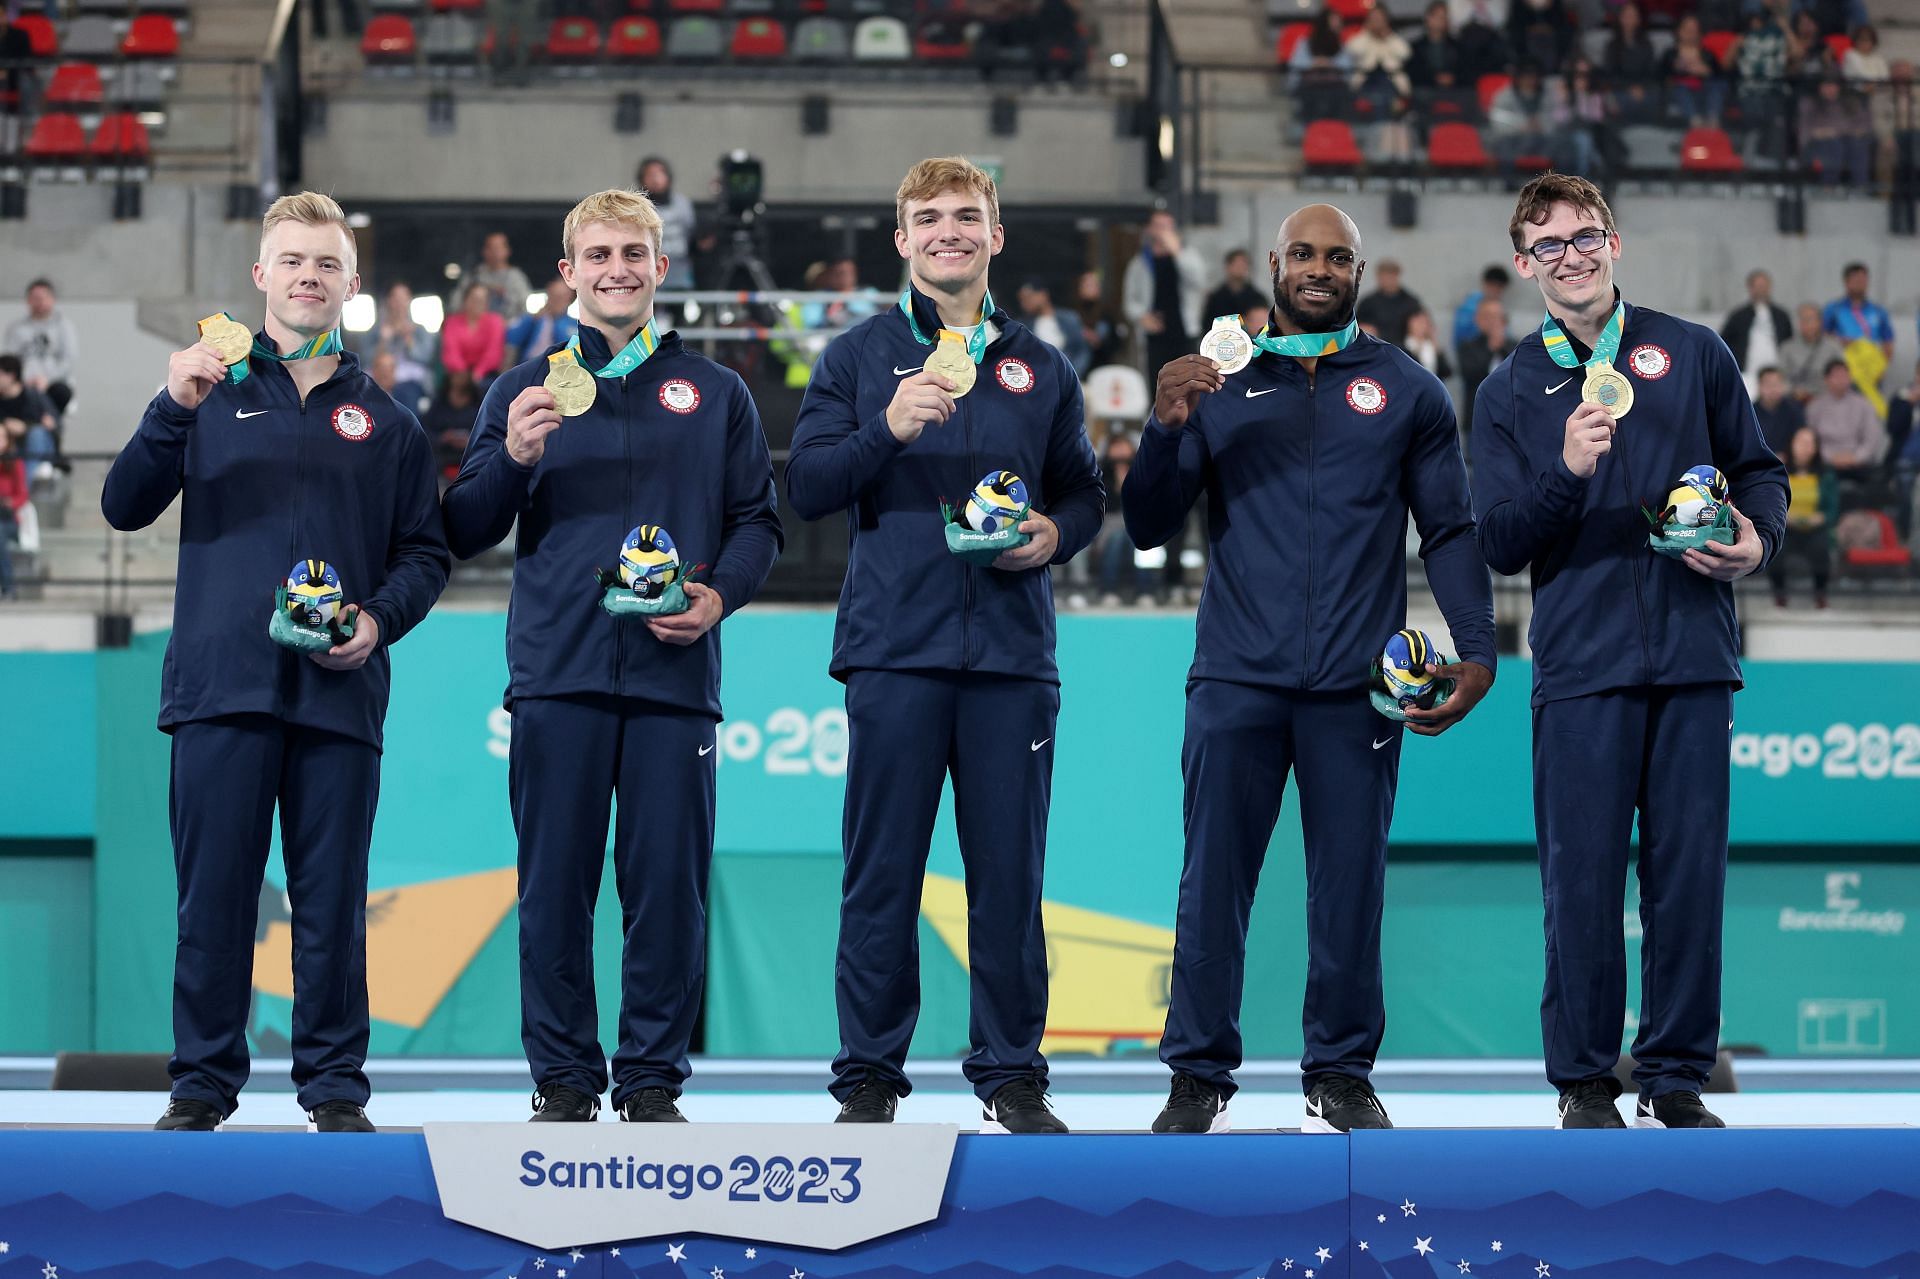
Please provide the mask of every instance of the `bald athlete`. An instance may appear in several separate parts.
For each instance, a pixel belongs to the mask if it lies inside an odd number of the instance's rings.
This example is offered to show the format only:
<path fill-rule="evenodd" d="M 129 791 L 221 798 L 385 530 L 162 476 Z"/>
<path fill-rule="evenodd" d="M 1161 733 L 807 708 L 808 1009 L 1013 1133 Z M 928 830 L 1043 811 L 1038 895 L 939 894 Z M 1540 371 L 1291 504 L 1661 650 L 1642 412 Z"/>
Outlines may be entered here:
<path fill-rule="evenodd" d="M 1366 690 L 1372 661 L 1406 620 L 1405 532 L 1410 513 L 1421 535 L 1421 554 L 1460 660 L 1436 670 L 1457 689 L 1441 708 L 1411 712 L 1407 729 L 1437 736 L 1469 712 L 1491 686 L 1496 661 L 1490 577 L 1477 543 L 1452 403 L 1441 382 L 1400 349 L 1358 331 L 1354 308 L 1364 267 L 1358 227 L 1337 207 L 1313 204 L 1286 219 L 1270 257 L 1274 306 L 1248 367 L 1230 376 L 1205 355 L 1182 356 L 1159 370 L 1154 407 L 1122 494 L 1129 536 L 1142 549 L 1168 542 L 1204 490 L 1211 552 L 1189 678 L 1183 755 L 1185 848 L 1168 1016 L 1159 1054 L 1175 1074 L 1154 1132 L 1224 1133 L 1243 1045 L 1239 1027 L 1249 911 L 1290 772 L 1296 777 L 1306 856 L 1308 969 L 1303 1016 L 1307 1132 L 1392 1127 L 1368 1080 L 1385 1030 L 1379 944 L 1387 843 L 1403 728 L 1373 711 Z"/>

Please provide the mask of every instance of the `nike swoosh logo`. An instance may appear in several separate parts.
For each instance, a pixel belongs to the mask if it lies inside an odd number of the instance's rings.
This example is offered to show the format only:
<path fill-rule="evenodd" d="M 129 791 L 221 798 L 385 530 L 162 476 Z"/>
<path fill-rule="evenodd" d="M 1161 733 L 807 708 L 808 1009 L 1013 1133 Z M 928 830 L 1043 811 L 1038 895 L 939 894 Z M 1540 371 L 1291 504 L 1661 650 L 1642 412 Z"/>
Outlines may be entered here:
<path fill-rule="evenodd" d="M 1051 737 L 1040 741 L 1031 743 L 1029 751 L 1036 752 L 1049 742 L 1051 741 Z"/>
<path fill-rule="evenodd" d="M 1309 1099 L 1306 1103 L 1306 1107 L 1309 1113 L 1315 1118 L 1324 1118 L 1324 1114 L 1323 1105 L 1315 1100 Z"/>
<path fill-rule="evenodd" d="M 1574 379 L 1570 376 L 1558 385 L 1546 388 L 1545 394 L 1552 395 L 1569 384 Z"/>
<path fill-rule="evenodd" d="M 714 747 L 713 745 L 699 747 L 698 752 L 699 757 L 704 757 L 713 751 Z"/>
<path fill-rule="evenodd" d="M 1270 388 L 1263 390 L 1256 390 L 1249 388 L 1245 391 L 1245 398 L 1254 398 L 1271 393 L 1280 388 Z"/>
<path fill-rule="evenodd" d="M 893 374 L 897 376 L 903 376 L 923 371 L 922 367 L 916 366 L 904 369 L 898 368 L 893 368 Z"/>
<path fill-rule="evenodd" d="M 236 411 L 235 417 L 240 420 L 244 420 L 256 416 L 264 415 L 270 411 L 266 410 L 257 410 L 255 411 Z"/>
<path fill-rule="evenodd" d="M 1372 749 L 1379 750 L 1393 740 L 1390 736 L 1388 739 L 1375 740 L 1372 744 Z"/>

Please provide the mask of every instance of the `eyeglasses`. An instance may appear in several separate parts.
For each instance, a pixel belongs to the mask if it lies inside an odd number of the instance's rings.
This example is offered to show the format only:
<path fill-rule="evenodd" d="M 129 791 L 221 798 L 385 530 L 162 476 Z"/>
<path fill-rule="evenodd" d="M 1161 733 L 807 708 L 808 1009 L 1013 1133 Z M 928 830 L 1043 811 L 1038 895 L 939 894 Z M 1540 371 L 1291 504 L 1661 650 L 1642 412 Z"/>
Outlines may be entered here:
<path fill-rule="evenodd" d="M 1589 228 L 1576 233 L 1570 240 L 1544 239 L 1529 246 L 1526 251 L 1535 261 L 1544 264 L 1556 262 L 1563 257 L 1570 246 L 1582 255 L 1590 255 L 1598 251 L 1608 243 L 1611 233 L 1603 229 Z"/>

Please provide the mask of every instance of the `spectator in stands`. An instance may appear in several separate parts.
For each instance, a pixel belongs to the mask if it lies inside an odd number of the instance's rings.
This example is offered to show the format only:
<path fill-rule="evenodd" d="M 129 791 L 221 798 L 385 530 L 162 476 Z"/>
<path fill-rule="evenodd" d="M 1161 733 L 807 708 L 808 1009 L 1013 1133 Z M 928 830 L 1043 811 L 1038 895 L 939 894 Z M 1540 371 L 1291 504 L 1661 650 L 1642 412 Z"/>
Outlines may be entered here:
<path fill-rule="evenodd" d="M 1604 76 L 1614 95 L 1617 111 L 1623 121 L 1633 124 L 1649 124 L 1662 120 L 1665 109 L 1659 83 L 1662 77 L 1660 54 L 1647 32 L 1641 7 L 1633 0 L 1628 0 L 1614 14 L 1611 20 L 1612 31 L 1601 60 Z"/>
<path fill-rule="evenodd" d="M 1564 0 L 1515 0 L 1509 10 L 1508 43 L 1516 60 L 1530 60 L 1539 64 L 1546 75 L 1556 74 L 1562 66 L 1580 26 L 1578 19 L 1568 8 Z"/>
<path fill-rule="evenodd" d="M 1842 60 L 1841 69 L 1844 80 L 1862 87 L 1886 82 L 1890 77 L 1890 67 L 1887 59 L 1880 49 L 1877 31 L 1871 24 L 1858 27 L 1852 34 L 1850 46 Z"/>
<path fill-rule="evenodd" d="M 1805 14 L 1814 24 L 1817 34 L 1821 37 L 1843 35 L 1869 22 L 1866 0 L 1795 0 L 1796 15 Z"/>
<path fill-rule="evenodd" d="M 507 331 L 506 343 L 512 353 L 510 363 L 520 363 L 557 345 L 564 345 L 578 330 L 578 322 L 567 313 L 574 300 L 574 292 L 559 275 L 547 283 L 543 304 L 537 313 L 523 316 Z"/>
<path fill-rule="evenodd" d="M 1818 171 L 1821 185 L 1834 186 L 1843 182 L 1862 189 L 1867 185 L 1872 147 L 1872 120 L 1866 104 L 1860 95 L 1846 90 L 1837 73 L 1821 77 L 1815 94 L 1801 98 L 1799 128 L 1803 155 Z"/>
<path fill-rule="evenodd" d="M 425 383 L 401 378 L 399 361 L 391 351 L 383 350 L 374 355 L 368 365 L 368 374 L 376 384 L 399 404 L 417 417 L 423 414 L 428 406 L 429 398 Z"/>
<path fill-rule="evenodd" d="M 1021 321 L 1041 339 L 1061 351 L 1082 379 L 1092 366 L 1092 350 L 1080 317 L 1074 311 L 1056 307 L 1052 298 L 1050 286 L 1043 280 L 1036 278 L 1025 281 L 1019 288 L 1017 295 Z"/>
<path fill-rule="evenodd" d="M 1566 91 L 1570 117 L 1570 129 L 1585 134 L 1594 169 L 1588 176 L 1604 188 L 1624 166 L 1626 159 L 1625 146 L 1617 127 L 1617 107 L 1612 96 L 1600 90 L 1592 62 L 1583 55 L 1577 54 L 1567 62 Z"/>
<path fill-rule="evenodd" d="M 1822 451 L 1832 468 L 1844 478 L 1866 479 L 1883 457 L 1887 439 L 1879 416 L 1865 396 L 1855 387 L 1851 371 L 1845 359 L 1831 360 L 1824 371 L 1824 391 L 1806 405 L 1806 425 L 1818 434 Z"/>
<path fill-rule="evenodd" d="M 1915 507 L 1915 490 L 1920 484 L 1920 428 L 1920 379 L 1920 366 L 1916 366 L 1912 380 L 1889 400 L 1887 426 L 1888 446 L 1885 465 L 1895 492 L 1894 517 L 1902 539 L 1911 537 Z"/>
<path fill-rule="evenodd" d="M 1075 291 L 1078 311 L 1092 349 L 1093 367 L 1130 363 L 1133 346 L 1131 324 L 1115 313 L 1105 294 L 1104 280 L 1098 271 L 1086 271 L 1079 276 Z"/>
<path fill-rule="evenodd" d="M 1134 548 L 1125 530 L 1121 493 L 1135 454 L 1135 445 L 1131 435 L 1117 430 L 1107 439 L 1102 460 L 1102 469 L 1106 498 L 1106 509 L 1102 527 L 1090 552 L 1098 565 L 1098 585 L 1102 595 L 1102 604 L 1110 607 L 1125 602 L 1131 604 L 1139 597 L 1144 576 L 1135 565 Z"/>
<path fill-rule="evenodd" d="M 692 252 L 697 220 L 694 205 L 686 193 L 674 190 L 672 168 L 663 157 L 647 156 L 640 161 L 637 171 L 638 186 L 652 201 L 662 220 L 660 252 L 669 259 L 668 273 L 661 287 L 676 290 L 690 290 L 696 286 Z"/>
<path fill-rule="evenodd" d="M 1377 266 L 1378 288 L 1358 303 L 1356 315 L 1361 324 L 1370 324 L 1381 339 L 1395 345 L 1403 344 L 1411 316 L 1424 310 L 1423 302 L 1402 287 L 1403 275 L 1401 264 L 1394 259 L 1382 259 Z"/>
<path fill-rule="evenodd" d="M 54 286 L 45 277 L 31 281 L 26 290 L 27 315 L 13 322 L 7 329 L 3 350 L 21 358 L 26 386 L 46 396 L 56 416 L 64 415 L 73 393 L 71 383 L 78 352 L 77 334 L 70 320 L 57 310 Z"/>
<path fill-rule="evenodd" d="M 545 25 L 540 5 L 533 0 L 485 0 L 486 25 L 493 37 L 493 70 L 500 79 L 510 84 L 525 84 L 529 78 L 530 59 L 534 49 L 542 44 Z"/>
<path fill-rule="evenodd" d="M 1593 165 L 1592 141 L 1587 134 L 1570 129 L 1571 114 L 1563 82 L 1544 78 L 1540 64 L 1529 60 L 1517 65 L 1513 79 L 1496 93 L 1489 107 L 1489 127 L 1494 155 L 1510 170 L 1522 159 L 1544 157 L 1558 170 L 1579 174 L 1591 172 Z"/>
<path fill-rule="evenodd" d="M 1789 65 L 1788 0 L 1763 0 L 1762 6 L 1748 15 L 1746 29 L 1735 50 L 1733 67 L 1737 85 L 1737 99 L 1743 121 L 1756 132 L 1762 154 L 1779 159 L 1786 159 L 1786 124 L 1792 95 L 1787 79 Z"/>
<path fill-rule="evenodd" d="M 1842 357 L 1854 366 L 1855 380 L 1871 400 L 1878 400 L 1878 387 L 1893 352 L 1893 332 L 1888 311 L 1868 298 L 1869 270 L 1864 263 L 1852 262 L 1843 269 L 1844 296 L 1828 304 L 1822 314 L 1822 328 L 1838 339 L 1842 347 Z"/>
<path fill-rule="evenodd" d="M 1770 365 L 1760 370 L 1758 376 L 1758 393 L 1753 403 L 1763 436 L 1770 448 L 1784 459 L 1793 434 L 1805 425 L 1805 414 L 1800 402 L 1792 395 L 1785 376 L 1780 368 Z"/>
<path fill-rule="evenodd" d="M 1792 81 L 1810 85 L 1827 75 L 1838 72 L 1839 64 L 1822 34 L 1818 20 L 1804 9 L 1794 13 L 1789 34 L 1788 55 L 1788 77 Z"/>
<path fill-rule="evenodd" d="M 1449 7 L 1454 35 L 1461 58 L 1459 73 L 1462 86 L 1476 91 L 1480 76 L 1504 72 L 1512 59 L 1504 36 L 1509 16 L 1509 0 L 1450 0 Z"/>
<path fill-rule="evenodd" d="M 1424 32 L 1411 46 L 1407 72 L 1413 91 L 1415 107 L 1422 118 L 1429 121 L 1438 114 L 1469 118 L 1478 114 L 1474 82 L 1465 74 L 1465 53 L 1453 33 L 1446 0 L 1432 0 L 1424 13 Z"/>
<path fill-rule="evenodd" d="M 51 463 L 57 455 L 56 419 L 49 399 L 25 383 L 21 357 L 10 352 L 0 355 L 0 435 L 19 458 L 37 468 L 44 463 Z"/>
<path fill-rule="evenodd" d="M 30 67 L 34 58 L 31 37 L 26 28 L 8 20 L 10 9 L 0 8 L 0 144 L 9 155 L 18 149 L 18 139 L 10 135 L 15 127 L 14 121 L 21 113 L 31 80 Z"/>
<path fill-rule="evenodd" d="M 28 505 L 30 491 L 26 468 L 10 432 L 0 431 L 0 601 L 16 598 L 12 558 L 12 545 L 17 535 L 22 517 L 21 512 Z"/>
<path fill-rule="evenodd" d="M 1920 96 L 1915 95 L 1915 66 L 1905 59 L 1891 62 L 1887 84 L 1875 88 L 1870 97 L 1876 156 L 1876 179 L 1883 187 L 1893 190 L 1897 199 L 1907 193 L 1920 162 Z"/>
<path fill-rule="evenodd" d="M 437 351 L 436 336 L 412 317 L 413 292 L 408 284 L 397 282 L 387 290 L 378 323 L 362 340 L 361 356 L 370 361 L 383 353 L 394 356 L 397 380 L 404 384 L 412 384 L 424 389 L 432 383 Z"/>
<path fill-rule="evenodd" d="M 1242 327 L 1255 333 L 1265 324 L 1271 297 L 1252 284 L 1252 270 L 1250 254 L 1246 249 L 1237 247 L 1228 251 L 1223 258 L 1223 280 L 1208 295 L 1203 306 L 1203 321 L 1210 323 L 1213 318 L 1229 315 L 1240 315 Z"/>
<path fill-rule="evenodd" d="M 433 446 L 436 467 L 444 484 L 457 473 L 478 415 L 480 400 L 474 377 L 464 369 L 448 372 L 440 394 L 429 408 L 421 422 Z"/>
<path fill-rule="evenodd" d="M 527 313 L 525 303 L 532 289 L 526 274 L 510 262 L 511 250 L 507 234 L 498 231 L 488 234 L 483 242 L 481 262 L 464 274 L 454 294 L 457 299 L 466 299 L 471 288 L 477 285 L 485 289 L 487 309 L 510 323 Z"/>
<path fill-rule="evenodd" d="M 1411 46 L 1393 28 L 1391 18 L 1384 6 L 1370 9 L 1359 33 L 1346 42 L 1346 53 L 1352 68 L 1349 83 L 1356 97 L 1377 124 L 1377 158 L 1403 160 L 1411 155 L 1410 138 L 1402 120 L 1403 104 L 1410 98 L 1412 87 L 1407 70 L 1412 54 Z"/>
<path fill-rule="evenodd" d="M 1298 106 L 1298 117 L 1304 122 L 1347 117 L 1351 107 L 1351 97 L 1346 80 L 1350 65 L 1335 15 L 1329 10 L 1324 10 L 1312 17 L 1310 32 L 1295 48 L 1289 64 L 1293 73 L 1293 90 Z"/>
<path fill-rule="evenodd" d="M 350 36 L 360 36 L 364 26 L 359 0 L 315 0 L 308 6 L 312 12 L 312 30 L 315 37 L 325 39 L 329 37 L 329 10 L 337 6 L 343 32 Z"/>
<path fill-rule="evenodd" d="M 1482 274 L 1480 288 L 1469 293 L 1458 306 L 1453 319 L 1452 336 L 1456 349 L 1479 334 L 1478 311 L 1481 302 L 1487 298 L 1502 299 L 1511 279 L 1506 269 L 1498 264 L 1487 267 Z"/>
<path fill-rule="evenodd" d="M 1193 351 L 1206 326 L 1199 309 L 1204 298 L 1204 266 L 1197 250 L 1183 244 L 1175 215 L 1166 210 L 1155 210 L 1146 221 L 1141 250 L 1129 264 L 1123 282 L 1123 312 L 1131 323 L 1145 336 L 1147 375 L 1151 380 L 1165 363 Z"/>
<path fill-rule="evenodd" d="M 441 330 L 441 353 L 443 366 L 447 373 L 466 372 L 478 385 L 490 381 L 503 367 L 505 351 L 505 327 L 502 318 L 488 307 L 488 291 L 485 285 L 475 282 L 464 291 L 461 311 L 446 318 Z"/>
<path fill-rule="evenodd" d="M 826 261 L 818 281 L 818 289 L 825 291 L 857 295 L 833 303 L 817 304 L 820 310 L 809 312 L 810 322 L 816 327 L 846 328 L 873 315 L 882 308 L 877 291 L 863 288 L 859 281 L 857 261 L 853 257 L 843 255 Z"/>
<path fill-rule="evenodd" d="M 1775 606 L 1788 607 L 1788 560 L 1799 559 L 1808 566 L 1814 586 L 1816 608 L 1827 608 L 1827 589 L 1831 566 L 1831 533 L 1837 518 L 1837 485 L 1822 459 L 1820 438 L 1812 427 L 1802 427 L 1791 437 L 1785 457 L 1789 483 L 1789 501 L 1783 539 L 1768 568 Z"/>
<path fill-rule="evenodd" d="M 1473 420 L 1474 404 L 1478 388 L 1495 366 L 1508 357 L 1513 345 L 1507 329 L 1507 316 L 1504 303 L 1498 296 L 1484 296 L 1477 305 L 1475 313 L 1476 335 L 1459 346 L 1457 352 L 1462 384 L 1462 407 L 1460 418 L 1463 435 L 1468 431 Z"/>
<path fill-rule="evenodd" d="M 1431 315 L 1423 309 L 1414 312 L 1409 316 L 1404 337 L 1400 344 L 1419 364 L 1444 382 L 1453 375 L 1453 366 L 1437 338 Z"/>
<path fill-rule="evenodd" d="M 1757 269 L 1750 272 L 1746 281 L 1749 297 L 1747 302 L 1728 314 L 1719 332 L 1749 380 L 1750 394 L 1759 370 L 1776 363 L 1781 345 L 1792 336 L 1793 321 L 1788 312 L 1772 300 L 1769 272 Z"/>
<path fill-rule="evenodd" d="M 1698 17 L 1690 14 L 1680 19 L 1674 33 L 1674 43 L 1661 60 L 1661 73 L 1668 86 L 1670 113 L 1681 122 L 1692 127 L 1720 127 L 1726 87 L 1720 65 L 1702 41 L 1702 30 Z"/>
<path fill-rule="evenodd" d="M 1826 366 L 1834 360 L 1845 360 L 1844 351 L 1838 339 L 1824 330 L 1821 309 L 1810 302 L 1797 307 L 1797 330 L 1794 336 L 1780 346 L 1779 363 L 1793 396 L 1803 404 L 1821 392 Z"/>

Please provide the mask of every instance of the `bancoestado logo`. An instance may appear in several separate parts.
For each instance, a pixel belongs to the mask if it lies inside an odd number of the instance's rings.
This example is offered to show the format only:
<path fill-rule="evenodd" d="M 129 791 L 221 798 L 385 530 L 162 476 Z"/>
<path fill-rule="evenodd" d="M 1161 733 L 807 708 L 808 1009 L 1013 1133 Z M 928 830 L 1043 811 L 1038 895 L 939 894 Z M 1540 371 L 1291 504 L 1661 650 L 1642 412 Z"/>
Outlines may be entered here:
<path fill-rule="evenodd" d="M 1920 779 L 1920 725 L 1905 723 L 1893 727 L 1879 722 L 1859 726 L 1837 722 L 1818 735 L 1811 733 L 1736 733 L 1731 740 L 1731 766 L 1760 770 L 1766 777 L 1780 778 L 1795 770 L 1818 768 L 1823 776 L 1834 779 L 1895 780 Z"/>
<path fill-rule="evenodd" d="M 1782 906 L 1779 918 L 1779 932 L 1818 932 L 1867 933 L 1889 937 L 1902 935 L 1906 922 L 1906 914 L 1898 910 L 1866 910 L 1862 896 L 1863 874 L 1857 871 L 1833 871 L 1825 875 L 1825 910 L 1802 910 Z"/>
<path fill-rule="evenodd" d="M 654 1191 L 680 1202 L 702 1193 L 719 1195 L 723 1190 L 728 1201 L 739 1203 L 768 1202 L 828 1205 L 853 1203 L 861 1194 L 860 1170 L 864 1160 L 856 1156 L 760 1156 L 741 1154 L 726 1161 L 726 1172 L 719 1163 L 663 1163 L 626 1155 L 591 1161 L 552 1159 L 542 1150 L 534 1149 L 521 1153 L 519 1183 L 530 1188 Z"/>

